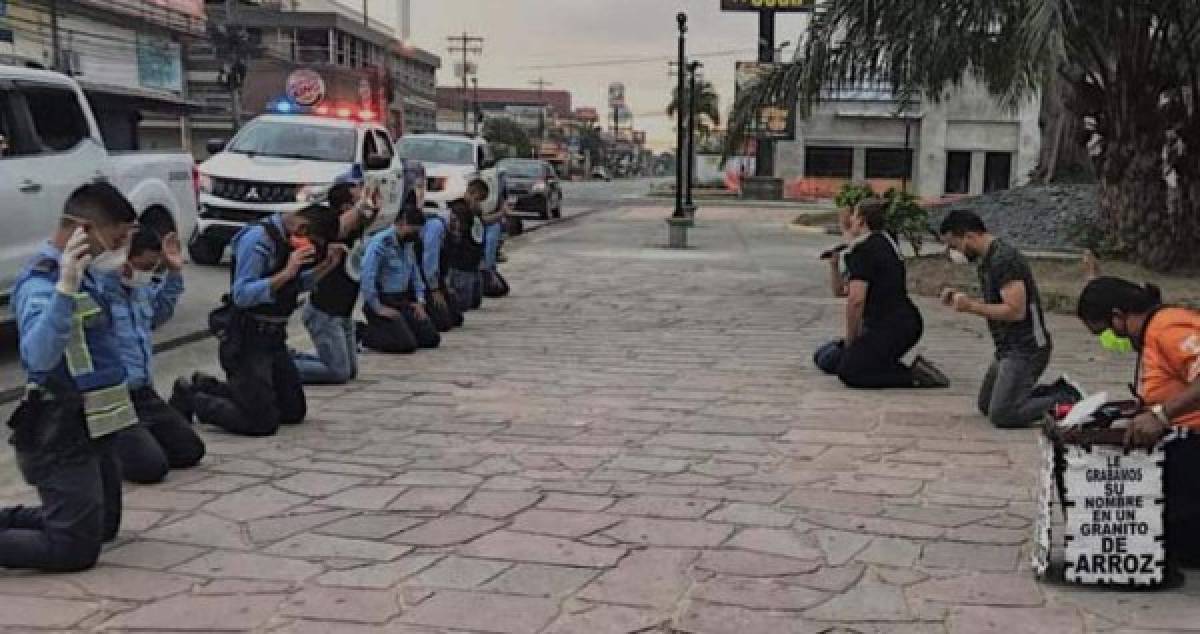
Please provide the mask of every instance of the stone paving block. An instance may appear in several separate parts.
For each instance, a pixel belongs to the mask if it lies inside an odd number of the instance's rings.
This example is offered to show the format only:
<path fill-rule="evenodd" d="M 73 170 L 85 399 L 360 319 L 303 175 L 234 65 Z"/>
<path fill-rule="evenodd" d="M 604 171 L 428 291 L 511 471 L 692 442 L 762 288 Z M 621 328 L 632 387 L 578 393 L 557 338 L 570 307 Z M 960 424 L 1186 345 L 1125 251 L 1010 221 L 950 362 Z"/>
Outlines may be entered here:
<path fill-rule="evenodd" d="M 67 576 L 49 576 L 36 571 L 16 572 L 7 570 L 4 574 L 0 574 L 0 606 L 5 598 L 11 596 L 31 596 L 49 598 L 87 598 L 84 592 L 77 586 L 71 583 Z"/>
<path fill-rule="evenodd" d="M 628 634 L 634 632 L 651 632 L 656 625 L 665 624 L 671 619 L 658 610 L 609 605 L 583 604 L 561 615 L 543 634 Z"/>
<path fill-rule="evenodd" d="M 473 487 L 484 479 L 477 475 L 455 471 L 413 469 L 403 472 L 388 480 L 388 484 L 403 486 L 414 486 L 419 485 L 439 487 Z"/>
<path fill-rule="evenodd" d="M 899 587 L 883 583 L 876 577 L 868 573 L 859 583 L 844 593 L 836 595 L 828 601 L 805 612 L 805 616 L 814 620 L 836 622 L 874 621 L 909 621 L 914 618 L 909 610 L 902 591 Z"/>
<path fill-rule="evenodd" d="M 388 506 L 388 510 L 404 511 L 445 512 L 454 508 L 471 494 L 473 490 L 466 488 L 434 487 L 412 487 L 395 498 Z"/>
<path fill-rule="evenodd" d="M 557 603 L 553 600 L 519 596 L 457 591 L 438 592 L 414 608 L 402 614 L 398 619 L 405 623 L 444 628 L 454 628 L 506 634 L 526 634 L 539 631 L 555 617 L 558 611 Z M 471 605 L 471 609 L 463 608 Z"/>
<path fill-rule="evenodd" d="M 948 622 L 948 630 L 950 634 L 1008 634 L 1014 632 L 1037 632 L 1041 634 L 1081 634 L 1085 631 L 1084 622 L 1077 611 L 1071 608 L 1011 608 L 988 606 L 966 606 L 954 611 Z"/>
<path fill-rule="evenodd" d="M 97 611 L 100 607 L 97 602 L 50 598 L 4 595 L 0 599 L 0 627 L 27 628 L 71 628 Z"/>
<path fill-rule="evenodd" d="M 371 511 L 379 511 L 384 509 L 399 495 L 404 491 L 405 487 L 389 486 L 360 486 L 317 500 L 319 504 L 330 507 Z"/>
<path fill-rule="evenodd" d="M 459 509 L 463 513 L 474 515 L 479 515 L 496 519 L 509 517 L 539 502 L 543 498 L 540 494 L 528 492 L 478 491 L 471 496 Z"/>
<path fill-rule="evenodd" d="M 152 539 L 185 544 L 230 549 L 245 549 L 251 546 L 242 529 L 237 523 L 205 513 L 198 513 L 186 517 L 180 521 L 164 525 L 146 532 L 145 536 Z"/>
<path fill-rule="evenodd" d="M 106 566 L 100 566 L 73 575 L 71 580 L 91 596 L 130 601 L 147 601 L 163 598 L 189 590 L 196 582 L 194 578 L 154 571 Z"/>
<path fill-rule="evenodd" d="M 727 542 L 726 546 L 799 559 L 820 560 L 824 559 L 824 554 L 817 546 L 812 536 L 804 535 L 791 530 L 783 529 L 757 528 L 748 528 L 742 530 Z"/>
<path fill-rule="evenodd" d="M 103 627 L 109 629 L 134 629 L 168 631 L 188 630 L 195 631 L 243 631 L 261 627 L 271 619 L 284 597 L 279 595 L 215 596 L 192 596 L 184 595 L 153 602 L 116 616 L 104 623 Z"/>
<path fill-rule="evenodd" d="M 751 610 L 734 606 L 714 605 L 697 602 L 691 602 L 671 631 L 689 634 L 815 634 L 824 630 L 824 626 L 817 626 L 789 613 Z"/>
<path fill-rule="evenodd" d="M 270 517 L 252 521 L 247 523 L 247 527 L 251 540 L 257 543 L 269 543 L 301 533 L 306 532 L 346 517 L 351 511 L 341 510 L 313 512 L 300 512 L 310 507 L 298 507 L 291 512 L 278 517 Z"/>
<path fill-rule="evenodd" d="M 509 526 L 509 530 L 564 537 L 575 538 L 591 534 L 619 523 L 621 518 L 613 515 L 605 514 L 535 509 L 522 513 L 514 518 Z"/>
<path fill-rule="evenodd" d="M 208 512 L 233 521 L 248 521 L 277 515 L 288 509 L 310 501 L 305 497 L 288 493 L 267 485 L 260 485 L 234 493 L 221 496 L 208 504 L 205 508 Z"/>
<path fill-rule="evenodd" d="M 384 561 L 391 561 L 407 553 L 411 548 L 377 541 L 354 539 L 333 536 L 304 533 L 277 543 L 263 550 L 269 554 L 300 558 L 342 558 Z"/>
<path fill-rule="evenodd" d="M 919 564 L 931 568 L 944 568 L 973 571 L 1002 572 L 1012 571 L 1016 568 L 1019 550 L 1016 546 L 994 546 L 953 542 L 933 542 L 925 545 Z"/>
<path fill-rule="evenodd" d="M 499 593 L 516 594 L 549 598 L 559 598 L 572 594 L 596 576 L 597 572 L 593 569 L 577 568 L 573 567 L 522 563 L 510 568 L 482 586 L 485 590 Z"/>
<path fill-rule="evenodd" d="M 738 550 L 717 550 L 703 550 L 695 565 L 699 569 L 728 575 L 758 577 L 777 577 L 795 575 L 814 571 L 823 564 L 819 559 L 804 560 L 775 555 Z"/>
<path fill-rule="evenodd" d="M 198 595 L 242 595 L 265 594 L 285 594 L 292 589 L 293 584 L 286 582 L 264 581 L 251 581 L 232 579 L 218 579 L 193 588 L 192 593 Z"/>
<path fill-rule="evenodd" d="M 250 553 L 229 551 L 214 551 L 175 567 L 171 571 L 213 578 L 230 578 L 255 580 L 300 581 L 322 572 L 321 566 L 302 560 L 268 556 Z"/>
<path fill-rule="evenodd" d="M 450 556 L 439 561 L 434 565 L 409 579 L 407 583 L 411 585 L 459 589 L 472 589 L 495 577 L 510 567 L 510 563 L 492 560 Z"/>
<path fill-rule="evenodd" d="M 309 497 L 316 497 L 327 496 L 342 490 L 361 484 L 365 480 L 360 477 L 303 471 L 273 483 L 275 487 L 291 492 Z"/>
<path fill-rule="evenodd" d="M 718 505 L 717 501 L 694 498 L 649 495 L 640 495 L 618 501 L 608 512 L 622 515 L 636 515 L 654 517 L 685 519 L 694 519 L 702 517 Z"/>
<path fill-rule="evenodd" d="M 706 451 L 733 451 L 753 453 L 764 453 L 769 449 L 762 439 L 751 436 L 735 436 L 719 434 L 698 434 L 675 432 L 668 432 L 654 438 L 647 444 L 660 445 L 682 449 L 692 449 Z"/>
<path fill-rule="evenodd" d="M 605 535 L 626 543 L 685 548 L 715 547 L 725 541 L 735 529 L 729 525 L 703 521 L 642 518 L 635 517 L 624 520 L 616 526 L 605 531 Z"/>
<path fill-rule="evenodd" d="M 802 610 L 816 605 L 830 597 L 828 593 L 799 586 L 786 584 L 779 580 L 724 576 L 697 583 L 689 594 L 690 598 L 712 603 L 732 605 L 750 609 L 777 610 Z"/>
<path fill-rule="evenodd" d="M 409 554 L 395 561 L 361 566 L 340 570 L 331 571 L 317 577 L 316 581 L 321 585 L 360 588 L 371 588 L 382 589 L 394 587 L 403 579 L 417 573 L 439 561 L 444 556 L 436 553 Z"/>
<path fill-rule="evenodd" d="M 921 544 L 914 541 L 896 538 L 875 537 L 865 549 L 856 555 L 853 559 L 864 563 L 903 568 L 909 568 L 914 565 L 921 551 Z"/>
<path fill-rule="evenodd" d="M 863 550 L 872 539 L 870 536 L 834 530 L 822 529 L 811 532 L 816 538 L 818 545 L 825 555 L 825 561 L 831 566 L 841 566 L 854 558 L 856 554 Z"/>
<path fill-rule="evenodd" d="M 626 549 L 619 547 L 604 547 L 592 546 L 559 538 L 500 530 L 485 535 L 460 550 L 462 554 L 484 558 L 520 562 L 553 564 L 584 567 L 612 567 L 625 554 Z"/>
<path fill-rule="evenodd" d="M 190 511 L 213 499 L 212 494 L 182 492 L 152 487 L 140 487 L 123 496 L 123 506 L 130 509 L 162 511 Z"/>
<path fill-rule="evenodd" d="M 693 581 L 687 571 L 698 553 L 689 550 L 653 549 L 632 552 L 613 569 L 606 572 L 579 592 L 577 598 L 598 602 L 651 607 L 666 608 L 674 604 Z"/>
<path fill-rule="evenodd" d="M 284 616 L 318 618 L 324 620 L 382 624 L 389 620 L 400 612 L 400 606 L 396 596 L 392 592 L 374 590 L 333 588 L 324 587 L 320 588 L 307 588 L 287 598 L 282 605 L 281 612 Z"/>
<path fill-rule="evenodd" d="M 181 491 L 207 493 L 228 493 L 261 483 L 263 478 L 230 474 L 218 474 L 174 487 L 176 489 Z"/>
<path fill-rule="evenodd" d="M 101 554 L 100 563 L 156 570 L 165 570 L 208 551 L 205 548 L 147 540 L 136 540 L 107 551 Z"/>
<path fill-rule="evenodd" d="M 613 469 L 664 474 L 680 473 L 689 467 L 689 461 L 685 460 L 651 456 L 643 456 L 623 454 L 607 464 L 608 468 Z"/>
<path fill-rule="evenodd" d="M 1010 574 L 976 574 L 928 580 L 908 588 L 907 592 L 910 599 L 958 605 L 1023 606 L 1040 606 L 1044 601 L 1036 581 L 1026 571 Z"/>
<path fill-rule="evenodd" d="M 781 528 L 789 526 L 794 522 L 795 515 L 791 513 L 786 513 L 766 505 L 738 502 L 734 502 L 722 506 L 705 516 L 707 520 L 739 524 Z"/>
<path fill-rule="evenodd" d="M 384 539 L 420 524 L 425 520 L 417 518 L 400 517 L 395 514 L 371 514 L 351 516 L 326 524 L 314 529 L 317 533 L 351 538 L 370 539 Z"/>
<path fill-rule="evenodd" d="M 463 543 L 495 530 L 504 524 L 493 520 L 471 516 L 454 514 L 431 519 L 423 524 L 395 535 L 391 540 L 400 543 L 418 546 L 446 546 Z"/>

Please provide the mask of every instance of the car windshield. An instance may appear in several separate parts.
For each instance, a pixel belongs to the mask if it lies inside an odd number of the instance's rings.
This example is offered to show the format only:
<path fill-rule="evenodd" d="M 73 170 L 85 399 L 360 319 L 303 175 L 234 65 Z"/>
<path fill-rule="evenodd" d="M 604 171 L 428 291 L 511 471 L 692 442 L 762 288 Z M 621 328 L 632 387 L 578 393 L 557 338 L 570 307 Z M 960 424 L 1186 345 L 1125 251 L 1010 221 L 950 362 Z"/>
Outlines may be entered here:
<path fill-rule="evenodd" d="M 501 162 L 496 166 L 501 170 L 516 177 L 533 178 L 540 177 L 543 173 L 542 167 L 540 163 L 533 161 L 515 161 L 507 160 Z"/>
<path fill-rule="evenodd" d="M 474 165 L 474 145 L 469 143 L 438 139 L 410 137 L 401 139 L 396 145 L 397 155 L 402 158 L 416 160 L 429 163 L 468 165 Z"/>
<path fill-rule="evenodd" d="M 248 124 L 229 145 L 228 151 L 246 154 L 336 162 L 354 162 L 356 150 L 356 132 L 352 129 L 318 125 L 302 125 L 273 121 L 259 121 Z"/>

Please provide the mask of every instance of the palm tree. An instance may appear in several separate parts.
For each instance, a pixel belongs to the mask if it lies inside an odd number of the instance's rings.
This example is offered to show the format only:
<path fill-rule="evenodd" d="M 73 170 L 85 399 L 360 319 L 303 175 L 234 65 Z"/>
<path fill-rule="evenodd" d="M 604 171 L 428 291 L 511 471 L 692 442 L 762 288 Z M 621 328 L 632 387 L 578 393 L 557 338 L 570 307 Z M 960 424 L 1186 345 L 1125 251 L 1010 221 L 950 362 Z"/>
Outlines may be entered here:
<path fill-rule="evenodd" d="M 1089 145 L 1101 188 L 1100 204 L 1109 236 L 1116 239 L 1135 261 L 1161 271 L 1196 256 L 1194 245 L 1200 237 L 1200 61 L 1200 4 L 1194 0 L 958 0 L 950 12 L 944 0 L 819 0 L 798 62 L 780 67 L 741 94 L 733 112 L 725 151 L 736 147 L 758 104 L 780 97 L 797 102 L 800 116 L 807 118 L 827 90 L 863 79 L 888 81 L 902 102 L 917 95 L 937 101 L 969 77 L 981 81 L 998 100 L 1013 108 L 1043 91 L 1053 95 L 1049 108 L 1064 117 L 1061 123 L 1044 128 L 1045 148 L 1057 156 L 1062 146 L 1056 139 L 1071 138 L 1068 155 L 1080 155 L 1083 145 Z M 1173 171 L 1179 187 L 1171 193 L 1163 175 Z M 1039 172 L 1048 175 L 1056 170 L 1044 162 Z"/>
<path fill-rule="evenodd" d="M 700 145 L 708 138 L 712 130 L 721 124 L 721 114 L 719 104 L 719 97 L 711 81 L 697 78 L 696 85 L 697 100 L 696 107 L 696 122 L 694 129 Z M 678 86 L 672 92 L 672 96 L 666 111 L 669 116 L 674 116 L 679 109 Z M 690 94 L 687 84 L 685 83 L 683 109 L 686 117 Z"/>

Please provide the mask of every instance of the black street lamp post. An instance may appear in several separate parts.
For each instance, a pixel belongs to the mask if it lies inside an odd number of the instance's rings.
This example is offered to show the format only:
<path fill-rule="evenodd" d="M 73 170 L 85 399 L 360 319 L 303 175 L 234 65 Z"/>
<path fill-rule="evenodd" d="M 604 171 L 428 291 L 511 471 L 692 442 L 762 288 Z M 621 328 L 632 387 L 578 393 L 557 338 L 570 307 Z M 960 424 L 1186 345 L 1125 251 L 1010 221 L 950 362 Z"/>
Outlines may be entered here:
<path fill-rule="evenodd" d="M 686 181 L 686 197 L 684 205 L 685 212 L 688 217 L 694 217 L 695 207 L 693 200 L 695 153 L 695 141 L 697 110 L 697 73 L 702 64 L 694 60 L 687 67 L 689 78 L 687 130 L 686 131 L 687 174 Z"/>
<path fill-rule="evenodd" d="M 684 204 L 684 197 L 685 178 L 689 178 L 685 172 L 684 152 L 686 140 L 684 122 L 685 116 L 683 99 L 685 87 L 686 50 L 687 14 L 680 11 L 677 17 L 679 35 L 678 40 L 678 64 L 676 102 L 677 127 L 675 208 L 673 214 L 673 218 L 687 218 Z"/>

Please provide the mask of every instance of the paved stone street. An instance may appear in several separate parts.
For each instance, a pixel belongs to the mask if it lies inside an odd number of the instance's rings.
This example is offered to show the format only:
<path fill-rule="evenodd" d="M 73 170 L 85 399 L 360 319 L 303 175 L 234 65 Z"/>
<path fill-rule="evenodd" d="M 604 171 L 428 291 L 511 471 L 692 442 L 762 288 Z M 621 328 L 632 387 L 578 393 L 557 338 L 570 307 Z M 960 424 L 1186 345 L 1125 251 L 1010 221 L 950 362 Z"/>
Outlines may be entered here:
<path fill-rule="evenodd" d="M 981 325 L 926 303 L 925 353 L 944 367 L 956 386 L 941 392 L 852 392 L 816 372 L 809 359 L 813 346 L 841 330 L 841 302 L 828 297 L 825 267 L 814 259 L 829 239 L 787 229 L 792 211 L 703 209 L 691 251 L 664 250 L 666 208 L 610 208 L 530 235 L 513 245 L 507 270 L 516 294 L 468 317 L 469 327 L 447 336 L 441 350 L 408 357 L 364 356 L 365 380 L 343 388 L 312 389 L 309 421 L 269 439 L 234 438 L 206 430 L 210 454 L 201 468 L 173 473 L 163 486 L 127 488 L 123 533 L 92 572 L 58 576 L 0 573 L 0 624 L 24 630 L 244 630 L 282 632 L 402 632 L 783 634 L 797 632 L 1044 632 L 1200 630 L 1199 583 L 1159 593 L 1127 593 L 1038 584 L 1028 567 L 1035 432 L 996 431 L 974 412 L 973 398 L 989 348 Z M 1133 358 L 1109 358 L 1074 320 L 1055 318 L 1056 364 L 1092 387 L 1121 387 L 1128 379 Z"/>

